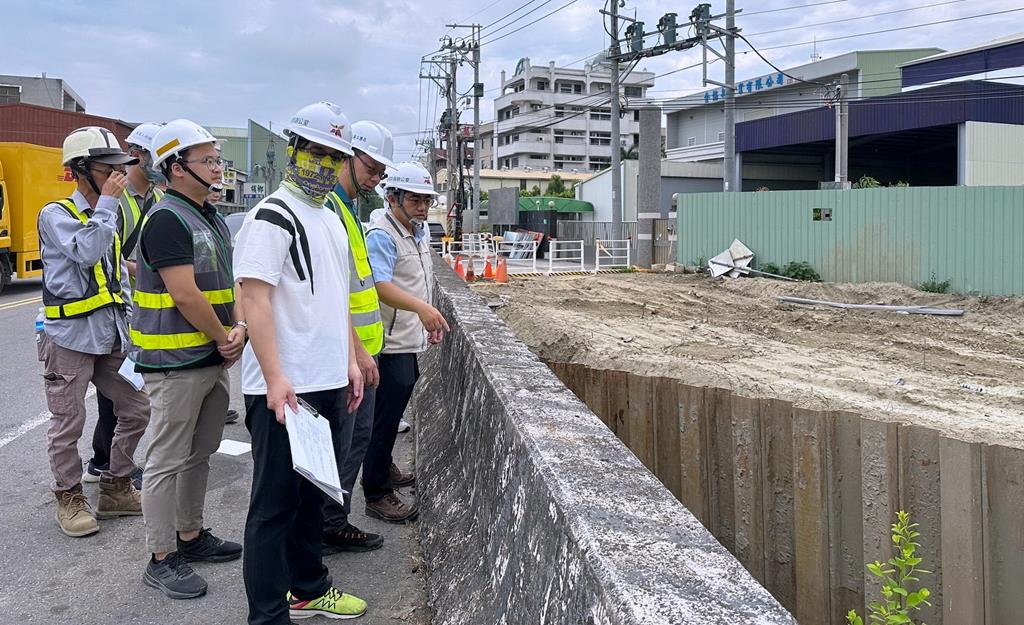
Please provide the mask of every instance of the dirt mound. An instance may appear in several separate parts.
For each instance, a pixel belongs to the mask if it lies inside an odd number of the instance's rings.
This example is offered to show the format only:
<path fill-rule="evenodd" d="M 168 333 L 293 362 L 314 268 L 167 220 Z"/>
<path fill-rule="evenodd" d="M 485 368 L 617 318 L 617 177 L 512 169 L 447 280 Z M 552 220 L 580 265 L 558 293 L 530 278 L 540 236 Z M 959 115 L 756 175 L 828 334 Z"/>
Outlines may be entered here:
<path fill-rule="evenodd" d="M 985 298 L 925 293 L 897 284 L 797 284 L 765 279 L 713 280 L 703 276 L 646 273 L 517 280 L 506 286 L 474 286 L 493 303 L 502 302 L 498 312 L 542 358 L 677 378 L 691 384 L 719 386 L 753 396 L 779 397 L 815 409 L 851 410 L 876 418 L 928 425 L 960 439 L 1024 446 L 1024 298 Z M 964 308 L 964 317 L 941 317 L 809 307 L 778 302 L 779 295 L 853 303 Z"/>

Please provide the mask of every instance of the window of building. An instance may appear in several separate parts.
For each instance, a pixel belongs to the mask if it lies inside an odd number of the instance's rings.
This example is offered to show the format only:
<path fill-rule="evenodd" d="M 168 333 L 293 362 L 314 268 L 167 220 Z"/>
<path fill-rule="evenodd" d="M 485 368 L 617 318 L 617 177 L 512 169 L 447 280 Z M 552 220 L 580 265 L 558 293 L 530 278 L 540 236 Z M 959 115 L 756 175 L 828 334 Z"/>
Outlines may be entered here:
<path fill-rule="evenodd" d="M 638 98 L 643 96 L 643 91 L 642 87 L 636 86 L 624 86 L 624 95 L 627 97 L 633 97 Z"/>
<path fill-rule="evenodd" d="M 691 147 L 696 145 L 696 138 L 694 137 L 689 137 L 687 141 L 687 147 Z"/>
<path fill-rule="evenodd" d="M 518 142 L 519 140 L 519 135 L 517 134 L 512 136 L 512 142 Z"/>
<path fill-rule="evenodd" d="M 607 92 L 610 88 L 610 83 L 596 82 L 592 84 L 592 92 Z"/>
<path fill-rule="evenodd" d="M 722 131 L 718 132 L 717 139 L 719 142 L 723 142 L 724 140 L 724 132 L 720 132 Z"/>
<path fill-rule="evenodd" d="M 546 91 L 548 88 L 548 81 L 544 80 L 538 80 L 537 83 L 537 90 L 542 91 Z"/>
<path fill-rule="evenodd" d="M 600 132 L 592 131 L 590 134 L 589 141 L 590 145 L 606 146 L 611 144 L 611 136 L 610 132 Z"/>
<path fill-rule="evenodd" d="M 511 166 L 514 168 L 518 168 L 519 164 L 519 160 L 518 157 L 515 157 L 511 159 Z"/>
<path fill-rule="evenodd" d="M 557 117 L 564 117 L 566 113 L 566 111 L 565 107 L 557 106 L 556 106 L 554 110 L 554 116 Z"/>
<path fill-rule="evenodd" d="M 537 111 L 541 109 L 543 105 L 535 103 L 531 105 L 531 110 L 533 111 Z"/>
<path fill-rule="evenodd" d="M 610 109 L 605 109 L 595 109 L 591 110 L 589 116 L 591 120 L 606 121 L 610 121 L 611 117 L 610 113 Z"/>
<path fill-rule="evenodd" d="M 19 85 L 0 85 L 0 104 L 16 104 L 21 102 L 21 90 Z"/>
<path fill-rule="evenodd" d="M 640 120 L 640 111 L 638 110 L 634 110 L 633 113 L 633 118 L 634 122 L 639 122 Z"/>

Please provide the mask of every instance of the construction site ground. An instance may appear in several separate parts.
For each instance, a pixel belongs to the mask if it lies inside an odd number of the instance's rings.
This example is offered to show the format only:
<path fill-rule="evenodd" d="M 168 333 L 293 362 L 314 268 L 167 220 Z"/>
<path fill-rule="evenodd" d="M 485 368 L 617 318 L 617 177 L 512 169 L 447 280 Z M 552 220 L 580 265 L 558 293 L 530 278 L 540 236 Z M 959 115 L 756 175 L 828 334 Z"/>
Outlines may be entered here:
<path fill-rule="evenodd" d="M 677 378 L 688 384 L 722 387 L 747 396 L 780 398 L 806 408 L 853 411 L 868 417 L 930 427 L 962 440 L 1024 447 L 1024 297 L 979 297 L 925 293 L 902 285 L 885 283 L 852 284 L 792 283 L 760 278 L 715 279 L 702 275 L 670 273 L 623 273 L 582 276 L 514 277 L 508 285 L 478 284 L 473 287 L 540 357 L 550 362 L 574 362 L 597 368 L 625 370 L 636 374 Z M 848 303 L 950 307 L 966 310 L 962 318 L 846 310 L 779 303 L 779 294 Z"/>

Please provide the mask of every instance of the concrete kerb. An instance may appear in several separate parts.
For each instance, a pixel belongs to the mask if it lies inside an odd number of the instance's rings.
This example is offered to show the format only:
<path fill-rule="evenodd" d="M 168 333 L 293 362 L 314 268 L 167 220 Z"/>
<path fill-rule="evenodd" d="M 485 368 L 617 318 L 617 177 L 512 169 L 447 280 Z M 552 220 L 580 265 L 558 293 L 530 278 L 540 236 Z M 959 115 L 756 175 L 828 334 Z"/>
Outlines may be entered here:
<path fill-rule="evenodd" d="M 568 389 L 538 360 L 461 280 L 437 259 L 435 301 L 453 328 L 443 344 L 423 355 L 424 380 L 418 385 L 413 407 L 416 416 L 418 492 L 421 509 L 421 536 L 428 575 L 428 591 L 436 624 L 551 623 L 720 625 L 795 624 L 794 620 Z"/>

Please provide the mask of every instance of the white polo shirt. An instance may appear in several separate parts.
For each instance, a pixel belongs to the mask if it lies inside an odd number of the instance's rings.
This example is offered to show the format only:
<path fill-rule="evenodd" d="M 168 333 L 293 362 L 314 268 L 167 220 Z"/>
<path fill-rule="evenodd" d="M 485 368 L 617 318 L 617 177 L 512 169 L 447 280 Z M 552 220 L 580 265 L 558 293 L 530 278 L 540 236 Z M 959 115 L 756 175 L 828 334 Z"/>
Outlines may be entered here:
<path fill-rule="evenodd" d="M 234 253 L 234 276 L 236 280 L 256 279 L 275 286 L 271 299 L 280 365 L 297 394 L 342 388 L 348 385 L 349 329 L 349 259 L 348 240 L 341 220 L 332 212 L 322 206 L 315 206 L 283 186 L 249 211 L 237 236 Z M 266 395 L 266 382 L 250 342 L 245 348 L 242 359 L 242 392 L 251 395 Z M 271 198 L 287 204 L 287 209 L 272 203 Z"/>

